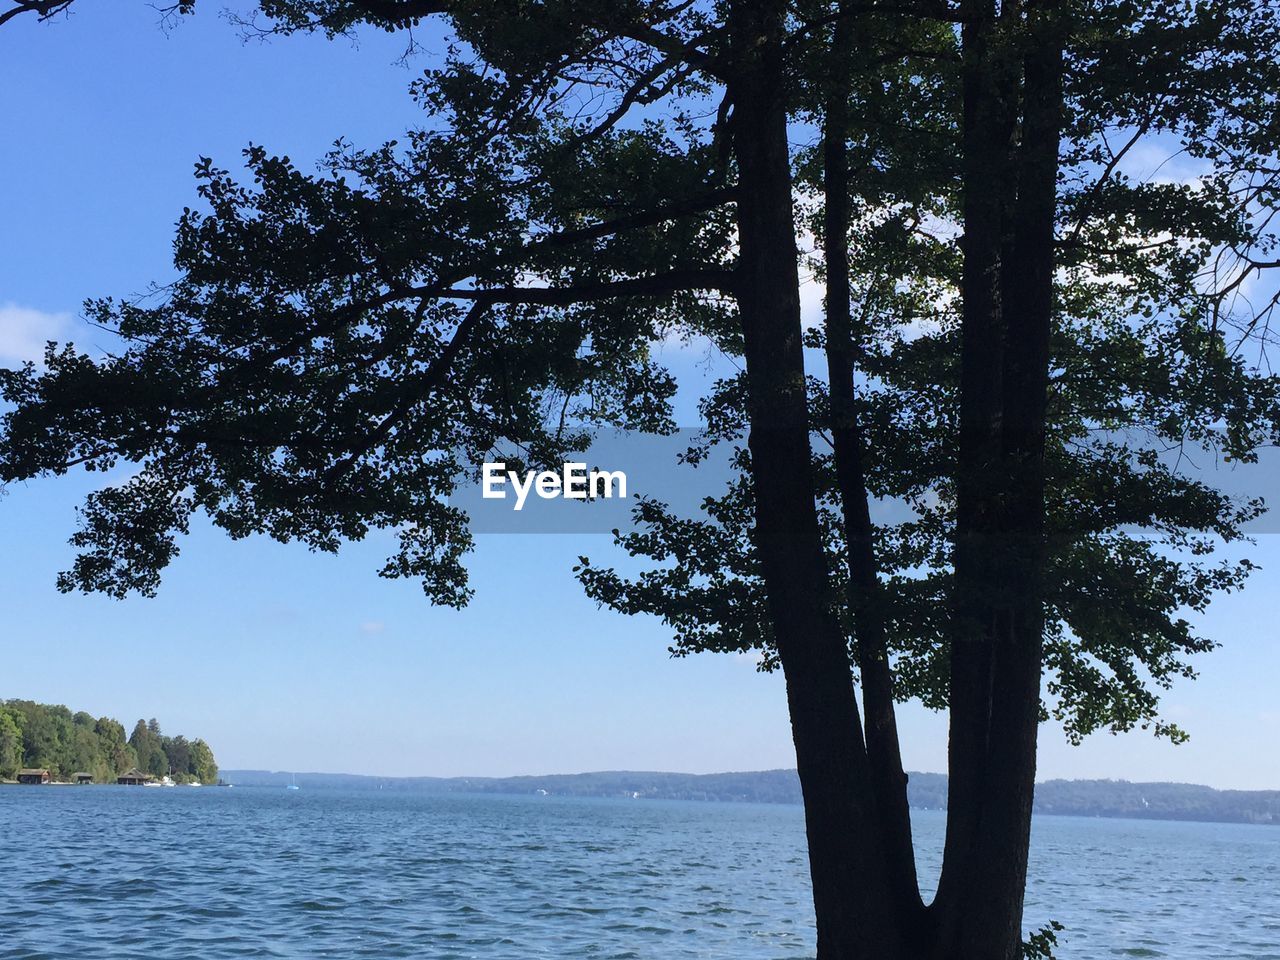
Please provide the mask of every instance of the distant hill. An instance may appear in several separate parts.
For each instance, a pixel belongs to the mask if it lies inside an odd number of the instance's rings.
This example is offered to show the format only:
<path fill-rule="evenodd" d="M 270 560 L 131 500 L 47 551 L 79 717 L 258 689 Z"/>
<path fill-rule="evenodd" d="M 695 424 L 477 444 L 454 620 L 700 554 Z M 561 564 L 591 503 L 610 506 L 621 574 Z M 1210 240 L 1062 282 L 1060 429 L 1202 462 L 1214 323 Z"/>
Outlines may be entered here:
<path fill-rule="evenodd" d="M 1176 783 L 1138 783 L 1108 780 L 1052 780 L 1036 786 L 1036 811 L 1046 814 L 1152 819 L 1280 824 L 1280 791 L 1217 790 L 1206 786 Z"/>
<path fill-rule="evenodd" d="M 498 778 L 393 778 L 344 774 L 296 773 L 300 785 L 311 788 L 377 789 L 442 793 L 459 792 L 565 796 L 733 802 L 800 803 L 799 781 L 794 770 L 766 771 L 699 775 L 676 773 L 616 771 L 576 774 Z M 1052 780 L 1037 785 L 1035 810 L 1038 814 L 1197 821 L 1280 824 L 1280 791 L 1230 791 L 1195 785 L 1171 783 L 1135 783 L 1112 780 Z M 911 773 L 909 783 L 911 806 L 923 809 L 945 809 L 947 780 L 943 774 Z M 245 786 L 284 786 L 294 773 L 230 769 L 222 774 L 228 781 Z"/>

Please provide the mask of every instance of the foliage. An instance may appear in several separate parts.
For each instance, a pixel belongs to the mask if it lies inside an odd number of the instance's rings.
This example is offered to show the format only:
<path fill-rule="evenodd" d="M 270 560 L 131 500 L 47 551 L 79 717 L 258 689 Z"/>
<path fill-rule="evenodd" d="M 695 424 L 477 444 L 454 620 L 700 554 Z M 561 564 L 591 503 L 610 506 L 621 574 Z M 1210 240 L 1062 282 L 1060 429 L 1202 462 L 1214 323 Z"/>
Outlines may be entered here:
<path fill-rule="evenodd" d="M 153 593 L 192 512 L 202 510 L 235 538 L 260 533 L 327 551 L 376 529 L 397 529 L 402 544 L 382 574 L 420 577 L 432 601 L 461 606 L 468 597 L 461 557 L 472 545 L 464 516 L 445 502 L 460 478 L 494 448 L 506 444 L 508 462 L 543 462 L 583 441 L 571 425 L 592 422 L 650 430 L 668 430 L 672 379 L 648 357 L 661 325 L 701 310 L 687 294 L 651 310 L 615 300 L 554 306 L 502 301 L 506 286 L 534 271 L 568 287 L 602 288 L 638 256 L 711 260 L 724 256 L 724 228 L 655 227 L 641 240 L 595 242 L 589 261 L 562 253 L 560 238 L 584 221 L 583 200 L 568 189 L 512 199 L 513 180 L 539 171 L 556 151 L 547 132 L 481 155 L 460 139 L 416 135 L 406 150 L 337 151 L 327 160 L 328 177 L 309 177 L 257 147 L 245 154 L 256 189 L 245 188 L 206 161 L 197 172 L 209 213 L 188 212 L 180 224 L 175 257 L 184 274 L 158 307 L 103 301 L 89 305 L 96 322 L 119 331 L 132 346 L 101 365 L 69 348 L 49 354 L 48 369 L 3 372 L 3 395 L 18 407 L 7 415 L 10 477 L 31 468 L 63 471 L 70 462 L 105 470 L 121 459 L 142 464 L 135 477 L 90 497 L 75 544 L 86 549 L 59 584 L 64 589 Z M 623 133 L 597 145 L 590 163 L 625 168 L 629 178 L 595 207 L 621 212 L 643 206 L 682 175 L 664 154 L 676 145 L 652 132 L 643 139 Z M 580 183 L 580 170 L 549 169 L 543 179 Z M 661 278 L 655 292 L 671 293 Z"/>
<path fill-rule="evenodd" d="M 169 775 L 179 782 L 216 783 L 217 766 L 210 748 L 203 740 L 188 741 L 183 736 L 162 736 L 157 722 L 139 720 L 127 741 L 123 725 L 109 717 L 94 718 L 84 711 L 73 713 L 67 707 L 20 700 L 0 701 L 0 776 L 11 777 L 18 768 L 47 768 L 55 778 L 70 778 L 74 773 L 89 772 L 97 782 L 114 782 L 116 777 L 135 766 L 158 777 Z"/>
<path fill-rule="evenodd" d="M 674 383 L 649 349 L 660 336 L 704 336 L 729 355 L 741 352 L 731 313 L 715 295 L 732 270 L 731 169 L 723 166 L 719 127 L 697 117 L 715 98 L 716 72 L 690 46 L 714 59 L 722 39 L 707 11 L 689 7 L 660 24 L 704 70 L 681 69 L 635 39 L 659 25 L 636 12 L 551 3 L 521 31 L 506 32 L 464 4 L 452 10 L 459 43 L 413 87 L 433 124 L 372 151 L 339 144 L 313 176 L 256 145 L 244 154 L 249 186 L 205 159 L 196 170 L 203 209 L 185 212 L 174 248 L 179 281 L 147 302 L 93 301 L 90 318 L 122 335 L 128 348 L 98 364 L 69 346 L 50 352 L 46 368 L 0 372 L 6 400 L 0 476 L 136 463 L 136 474 L 89 497 L 60 588 L 153 594 L 195 511 L 236 537 L 259 533 L 329 551 L 384 528 L 401 540 L 381 574 L 419 578 L 434 603 L 466 604 L 467 519 L 447 497 L 486 456 L 547 464 L 580 445 L 589 424 L 667 431 Z M 1263 367 L 1269 304 L 1242 316 L 1239 283 L 1276 241 L 1268 225 L 1277 190 L 1270 168 L 1277 22 L 1269 7 L 1229 0 L 1211 5 L 1080 5 L 1073 15 L 1059 209 L 1060 260 L 1050 413 L 1051 529 L 1047 710 L 1075 740 L 1092 730 L 1149 727 L 1178 741 L 1184 733 L 1158 717 L 1159 689 L 1193 672 L 1187 656 L 1212 648 L 1185 616 L 1241 584 L 1251 564 L 1213 562 L 1213 545 L 1233 540 L 1261 505 L 1233 502 L 1155 453 L 1171 446 L 1246 461 L 1277 433 L 1277 383 Z M 859 414 L 868 440 L 868 493 L 912 505 L 915 517 L 876 532 L 899 696 L 944 705 L 956 414 L 959 263 L 955 31 L 922 18 L 908 25 L 865 19 L 851 112 L 854 308 L 859 318 Z M 762 650 L 764 668 L 776 666 L 751 537 L 754 502 L 744 475 L 699 518 L 665 516 L 661 504 L 643 503 L 622 548 L 662 563 L 639 580 L 584 562 L 579 574 L 591 597 L 624 612 L 660 615 L 675 630 L 673 652 Z M 274 28 L 343 31 L 360 22 L 395 25 L 369 8 L 335 1 L 268 4 Z M 802 78 L 791 105 L 797 122 L 820 116 L 824 30 L 800 19 L 791 26 Z M 742 381 L 721 382 L 703 404 L 709 443 L 741 443 L 747 424 Z M 1204 171 L 1191 182 L 1141 182 L 1124 173 L 1123 156 L 1145 146 L 1198 159 Z M 797 211 L 820 238 L 823 201 L 817 150 L 797 150 Z M 844 549 L 831 460 L 819 444 L 814 453 L 833 571 Z M 825 429 L 825 384 L 810 382 L 815 432 Z M 620 119 L 650 100 L 661 100 L 665 118 Z"/>
<path fill-rule="evenodd" d="M 1048 428 L 1050 561 L 1048 573 L 1045 710 L 1075 743 L 1093 730 L 1145 728 L 1177 742 L 1186 732 L 1159 717 L 1159 693 L 1178 678 L 1195 676 L 1189 657 L 1214 648 L 1190 621 L 1218 593 L 1240 589 L 1253 566 L 1237 552 L 1215 557 L 1264 506 L 1217 493 L 1206 473 L 1186 469 L 1191 461 L 1249 462 L 1280 434 L 1280 384 L 1267 362 L 1274 297 L 1240 298 L 1241 282 L 1267 268 L 1277 201 L 1274 91 L 1280 23 L 1271 5 L 1239 3 L 1077 6 L 1068 27 L 1067 134 L 1061 147 L 1058 222 L 1059 259 Z M 869 495 L 910 508 L 911 518 L 879 525 L 876 544 L 898 696 L 945 708 L 959 390 L 960 228 L 958 100 L 942 97 L 959 51 L 955 34 L 934 31 L 916 39 L 933 57 L 857 97 L 851 113 L 861 119 L 847 146 L 853 162 L 853 311 L 859 322 L 858 417 L 865 435 Z M 656 564 L 641 576 L 623 576 L 584 557 L 577 574 L 593 599 L 622 612 L 660 616 L 675 632 L 674 654 L 764 647 L 762 670 L 776 667 L 752 535 L 755 509 L 750 483 L 736 483 L 696 518 L 672 516 L 658 503 L 642 502 L 635 511 L 638 529 L 618 533 L 618 546 Z M 825 383 L 811 380 L 814 453 L 831 568 L 842 591 L 845 545 L 831 453 Z M 742 379 L 722 381 L 703 404 L 707 443 L 690 454 L 696 462 L 712 444 L 733 444 L 745 474 L 747 421 Z M 1124 171 L 1127 153 L 1195 157 L 1197 175 L 1184 182 L 1143 181 Z M 800 152 L 799 209 L 819 233 L 823 200 L 817 157 Z M 886 113 L 911 125 L 903 147 L 928 156 L 928 164 L 897 157 Z M 812 350 L 826 345 L 821 325 L 809 333 Z"/>
<path fill-rule="evenodd" d="M 1058 945 L 1058 934 L 1065 928 L 1059 921 L 1051 921 L 1043 927 L 1030 935 L 1023 945 L 1023 960 L 1054 960 L 1054 950 Z"/>

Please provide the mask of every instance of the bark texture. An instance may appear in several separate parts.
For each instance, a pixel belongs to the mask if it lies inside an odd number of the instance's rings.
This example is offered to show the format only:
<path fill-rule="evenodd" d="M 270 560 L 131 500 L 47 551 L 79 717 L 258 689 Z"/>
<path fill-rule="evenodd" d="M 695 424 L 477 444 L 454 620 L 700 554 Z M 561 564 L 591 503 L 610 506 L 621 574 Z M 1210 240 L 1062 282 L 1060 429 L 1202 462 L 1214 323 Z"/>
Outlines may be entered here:
<path fill-rule="evenodd" d="M 829 87 L 824 113 L 824 258 L 826 278 L 826 349 L 832 446 L 847 549 L 846 560 L 866 730 L 865 735 L 872 791 L 881 829 L 881 844 L 899 928 L 905 943 L 920 944 L 926 931 L 915 863 L 907 789 L 896 724 L 893 684 L 865 472 L 865 443 L 859 422 L 854 383 L 858 352 L 867 334 L 860 323 L 856 329 L 851 308 L 849 253 L 850 210 L 847 138 L 850 120 L 851 77 L 857 22 L 849 13 L 836 22 L 833 33 Z"/>
<path fill-rule="evenodd" d="M 937 907 L 942 933 L 935 955 L 950 960 L 1014 960 L 1021 955 L 1021 926 L 1034 782 L 1042 664 L 1045 485 L 1044 438 L 1052 304 L 1056 187 L 1062 106 L 1062 53 L 1052 9 L 1006 5 L 998 20 L 988 4 L 973 4 L 974 19 L 965 26 L 965 251 L 960 441 L 955 566 L 955 624 L 952 639 L 950 786 L 947 838 Z M 1026 18 L 1015 24 L 1017 44 L 1001 29 L 1021 14 Z M 1016 122 L 1021 125 L 1016 149 L 1007 146 Z"/>
<path fill-rule="evenodd" d="M 898 956 L 899 942 L 883 867 L 860 716 L 852 683 L 849 651 L 836 611 L 817 517 L 811 464 L 782 54 L 783 3 L 737 0 L 729 18 L 735 72 L 731 82 L 733 143 L 739 173 L 740 315 L 745 344 L 750 420 L 749 445 L 756 498 L 756 533 L 778 650 L 784 671 L 799 774 L 804 797 L 819 954 L 822 960 L 853 960 Z"/>

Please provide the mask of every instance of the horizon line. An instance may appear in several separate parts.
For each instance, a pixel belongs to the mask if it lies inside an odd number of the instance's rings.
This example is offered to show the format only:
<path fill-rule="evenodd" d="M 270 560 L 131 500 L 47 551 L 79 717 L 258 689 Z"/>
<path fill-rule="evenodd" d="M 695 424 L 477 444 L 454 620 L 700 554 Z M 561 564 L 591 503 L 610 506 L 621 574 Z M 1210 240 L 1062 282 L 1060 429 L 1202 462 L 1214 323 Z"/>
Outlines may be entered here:
<path fill-rule="evenodd" d="M 219 774 L 240 773 L 277 775 L 352 777 L 380 780 L 424 780 L 447 781 L 482 780 L 491 781 L 593 776 L 613 774 L 708 777 L 786 773 L 797 774 L 796 767 L 717 771 L 705 773 L 694 773 L 682 771 L 615 768 L 563 773 L 512 774 L 506 775 L 478 774 L 449 775 L 435 774 L 408 774 L 392 775 L 372 773 L 354 773 L 343 771 L 312 771 L 245 767 L 220 768 Z M 1051 783 L 1120 783 L 1140 786 L 1151 785 L 1165 785 L 1197 787 L 1225 793 L 1280 793 L 1280 788 L 1244 788 L 1218 787 L 1202 783 L 1173 780 L 1134 780 L 1110 777 L 1083 777 L 1077 778 L 1053 777 L 1036 781 L 1036 786 Z M 920 771 L 907 771 L 908 778 L 915 776 L 948 777 L 946 772 Z"/>

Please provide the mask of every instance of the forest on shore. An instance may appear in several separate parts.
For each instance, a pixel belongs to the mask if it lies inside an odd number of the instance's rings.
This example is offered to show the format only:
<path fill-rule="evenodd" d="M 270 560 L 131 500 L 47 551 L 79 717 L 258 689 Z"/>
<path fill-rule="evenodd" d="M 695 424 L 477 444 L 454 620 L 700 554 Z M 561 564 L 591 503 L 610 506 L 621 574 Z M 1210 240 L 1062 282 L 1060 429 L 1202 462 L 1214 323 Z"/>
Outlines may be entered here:
<path fill-rule="evenodd" d="M 22 768 L 46 768 L 55 779 L 64 779 L 81 772 L 92 774 L 95 782 L 114 782 L 117 776 L 135 767 L 155 777 L 171 776 L 176 782 L 216 783 L 219 775 L 213 752 L 205 740 L 165 735 L 156 719 L 138 720 L 130 734 L 118 720 L 108 717 L 95 718 L 86 711 L 72 712 L 68 707 L 15 699 L 0 701 L 0 778 L 10 779 Z"/>

